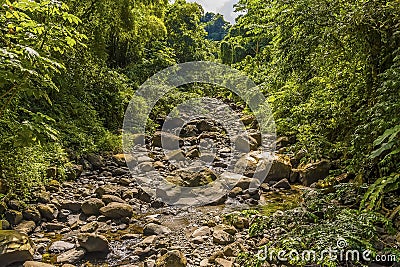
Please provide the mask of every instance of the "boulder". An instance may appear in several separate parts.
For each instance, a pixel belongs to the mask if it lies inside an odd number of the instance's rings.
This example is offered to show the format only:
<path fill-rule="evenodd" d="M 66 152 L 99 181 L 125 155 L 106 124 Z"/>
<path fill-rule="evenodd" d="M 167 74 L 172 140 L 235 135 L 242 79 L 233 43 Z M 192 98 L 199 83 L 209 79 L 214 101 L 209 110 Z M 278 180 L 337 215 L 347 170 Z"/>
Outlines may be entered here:
<path fill-rule="evenodd" d="M 158 147 L 162 147 L 165 149 L 176 149 L 182 141 L 180 137 L 173 134 L 168 133 L 164 132 L 157 131 L 154 135 L 152 140 L 153 146 Z M 163 140 L 163 144 L 162 142 Z"/>
<path fill-rule="evenodd" d="M 58 211 L 56 209 L 53 204 L 39 204 L 38 203 L 37 208 L 43 218 L 45 218 L 50 221 L 55 219 L 57 216 Z"/>
<path fill-rule="evenodd" d="M 123 190 L 121 187 L 114 185 L 103 185 L 105 186 L 101 186 L 95 190 L 96 195 L 100 198 L 104 195 L 118 195 L 118 197 Z"/>
<path fill-rule="evenodd" d="M 81 247 L 85 249 L 86 249 L 87 252 L 108 252 L 109 250 L 109 244 L 107 238 L 101 235 L 91 234 L 83 234 L 79 236 L 78 237 L 78 241 Z"/>
<path fill-rule="evenodd" d="M 150 223 L 146 225 L 143 230 L 143 234 L 146 236 L 157 235 L 167 235 L 171 233 L 171 231 L 168 227 L 161 225 L 153 223 Z"/>
<path fill-rule="evenodd" d="M 201 227 L 197 229 L 193 232 L 191 236 L 194 237 L 200 237 L 207 236 L 211 234 L 211 230 L 208 226 L 204 226 L 202 227 Z"/>
<path fill-rule="evenodd" d="M 41 262 L 31 261 L 26 261 L 23 265 L 23 267 L 55 267 L 54 265 Z"/>
<path fill-rule="evenodd" d="M 18 262 L 22 262 L 32 260 L 34 251 L 32 243 L 27 235 L 16 231 L 10 230 L 0 230 L 0 260 L 1 266 L 6 266 Z"/>
<path fill-rule="evenodd" d="M 213 235 L 213 242 L 216 244 L 222 245 L 226 245 L 231 243 L 235 241 L 234 240 L 233 236 L 226 232 L 227 231 L 221 230 L 214 230 Z"/>
<path fill-rule="evenodd" d="M 279 181 L 285 178 L 290 178 L 292 168 L 289 159 L 282 155 L 277 155 L 272 164 L 269 172 L 267 176 L 265 181 L 268 182 L 275 181 Z"/>
<path fill-rule="evenodd" d="M 100 213 L 108 218 L 118 219 L 128 217 L 132 217 L 133 213 L 133 208 L 128 204 L 120 203 L 116 202 L 112 202 L 107 205 L 107 206 L 100 208 Z"/>
<path fill-rule="evenodd" d="M 124 200 L 117 196 L 111 195 L 103 195 L 102 197 L 102 201 L 106 204 L 108 204 L 112 202 L 125 203 L 127 203 Z"/>
<path fill-rule="evenodd" d="M 55 242 L 51 244 L 48 250 L 52 253 L 60 253 L 75 248 L 75 244 L 69 242 L 61 241 L 55 241 Z"/>
<path fill-rule="evenodd" d="M 86 156 L 88 161 L 94 169 L 98 169 L 104 166 L 104 161 L 102 157 L 102 156 L 95 154 L 90 154 Z"/>
<path fill-rule="evenodd" d="M 22 213 L 20 211 L 12 210 L 7 210 L 4 214 L 5 219 L 12 225 L 14 225 L 18 224 L 22 221 L 23 217 Z"/>
<path fill-rule="evenodd" d="M 305 167 L 300 170 L 300 180 L 304 186 L 309 186 L 319 180 L 324 179 L 329 175 L 330 166 L 330 162 L 326 160 L 323 160 L 316 163 L 307 164 Z"/>
<path fill-rule="evenodd" d="M 76 249 L 69 250 L 63 253 L 57 257 L 57 263 L 74 263 L 82 259 L 84 256 L 86 252 L 85 249 L 81 248 L 74 248 Z"/>
<path fill-rule="evenodd" d="M 83 171 L 83 167 L 82 165 L 78 165 L 74 164 L 73 166 L 67 169 L 66 174 L 67 180 L 72 181 L 76 180 L 81 175 Z"/>
<path fill-rule="evenodd" d="M 183 267 L 187 266 L 187 260 L 184 254 L 181 252 L 177 250 L 173 250 L 173 251 L 168 252 L 157 259 L 156 264 L 157 267 Z"/>
<path fill-rule="evenodd" d="M 86 200 L 83 202 L 81 207 L 82 211 L 84 214 L 89 216 L 94 215 L 99 215 L 100 213 L 100 208 L 104 207 L 105 205 L 105 204 L 102 200 L 95 198 L 91 198 L 87 200 Z"/>
<path fill-rule="evenodd" d="M 36 226 L 36 225 L 34 221 L 22 221 L 21 223 L 17 225 L 14 229 L 17 231 L 27 234 L 28 234 L 32 233 Z"/>
<path fill-rule="evenodd" d="M 248 152 L 256 150 L 258 146 L 258 143 L 256 139 L 248 135 L 240 135 L 235 138 L 235 149 L 240 151 L 243 152 Z"/>
<path fill-rule="evenodd" d="M 273 188 L 284 189 L 288 190 L 291 189 L 291 186 L 287 179 L 286 178 L 279 181 L 272 186 Z"/>

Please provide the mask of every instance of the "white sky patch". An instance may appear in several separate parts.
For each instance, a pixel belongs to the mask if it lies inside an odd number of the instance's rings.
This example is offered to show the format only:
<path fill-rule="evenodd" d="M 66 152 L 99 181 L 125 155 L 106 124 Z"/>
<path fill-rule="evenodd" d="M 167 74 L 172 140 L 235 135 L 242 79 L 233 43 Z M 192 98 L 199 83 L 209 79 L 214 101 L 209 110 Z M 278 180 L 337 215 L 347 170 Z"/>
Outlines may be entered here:
<path fill-rule="evenodd" d="M 234 13 L 234 9 L 233 5 L 237 3 L 239 1 L 237 0 L 188 0 L 188 2 L 196 2 L 203 6 L 205 12 L 209 11 L 210 12 L 219 13 L 223 15 L 226 21 L 228 21 L 232 23 L 233 24 L 237 15 L 238 14 Z"/>

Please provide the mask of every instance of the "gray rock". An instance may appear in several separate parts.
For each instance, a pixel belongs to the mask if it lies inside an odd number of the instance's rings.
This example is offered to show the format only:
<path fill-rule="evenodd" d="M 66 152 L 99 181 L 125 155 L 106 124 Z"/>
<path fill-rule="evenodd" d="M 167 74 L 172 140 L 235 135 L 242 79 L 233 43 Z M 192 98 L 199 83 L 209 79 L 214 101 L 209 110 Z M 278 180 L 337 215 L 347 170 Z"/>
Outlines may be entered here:
<path fill-rule="evenodd" d="M 62 209 L 70 210 L 74 212 L 77 212 L 81 210 L 81 203 L 77 201 L 67 200 L 63 200 L 59 202 Z"/>
<path fill-rule="evenodd" d="M 187 260 L 184 254 L 181 252 L 177 250 L 173 250 L 173 251 L 168 252 L 160 257 L 156 260 L 156 266 L 159 267 L 183 267 L 187 266 Z"/>
<path fill-rule="evenodd" d="M 86 252 L 86 250 L 82 248 L 76 248 L 71 250 L 70 250 L 63 253 L 57 257 L 57 263 L 74 263 L 82 259 L 84 256 Z"/>
<path fill-rule="evenodd" d="M 146 225 L 143 230 L 143 234 L 147 236 L 156 235 L 167 235 L 171 233 L 171 231 L 168 227 L 161 225 L 153 223 L 150 223 Z"/>
<path fill-rule="evenodd" d="M 81 247 L 85 249 L 89 252 L 105 252 L 109 251 L 109 244 L 107 238 L 101 235 L 91 234 L 83 234 L 79 236 L 78 237 L 78 241 Z"/>
<path fill-rule="evenodd" d="M 118 219 L 128 217 L 132 217 L 133 213 L 133 208 L 128 204 L 114 202 L 110 202 L 107 206 L 101 208 L 100 210 L 101 214 L 109 218 Z"/>
<path fill-rule="evenodd" d="M 83 202 L 81 207 L 82 211 L 84 214 L 89 216 L 92 215 L 96 215 L 100 214 L 100 208 L 104 207 L 105 205 L 105 204 L 102 200 L 95 198 L 91 198 Z"/>
<path fill-rule="evenodd" d="M 207 236 L 211 234 L 211 230 L 208 226 L 204 226 L 202 227 L 201 227 L 197 229 L 193 232 L 191 236 L 194 237 L 198 237 Z"/>
<path fill-rule="evenodd" d="M 48 250 L 52 253 L 60 253 L 75 248 L 75 244 L 69 242 L 61 241 L 57 241 L 53 243 L 52 243 Z"/>
<path fill-rule="evenodd" d="M 178 144 L 182 142 L 181 138 L 180 138 L 177 136 L 169 133 L 157 131 L 154 134 L 152 142 L 153 142 L 153 146 L 158 147 L 162 147 L 165 149 L 173 149 L 178 148 L 175 146 L 179 146 L 180 145 Z M 162 138 L 164 143 L 163 145 L 162 143 Z"/>
<path fill-rule="evenodd" d="M 127 203 L 124 200 L 117 196 L 111 195 L 103 195 L 102 197 L 102 201 L 106 204 L 108 204 L 112 202 L 125 203 Z"/>
<path fill-rule="evenodd" d="M 94 169 L 98 169 L 103 166 L 104 166 L 104 162 L 102 157 L 100 155 L 94 154 L 89 154 L 87 157 L 88 162 L 89 162 Z"/>
<path fill-rule="evenodd" d="M 215 230 L 213 233 L 213 242 L 216 244 L 222 245 L 226 245 L 232 243 L 234 240 L 233 236 L 222 230 Z"/>
<path fill-rule="evenodd" d="M 100 198 L 102 198 L 103 195 L 116 195 L 120 196 L 120 193 L 124 190 L 120 187 L 115 185 L 103 185 L 105 186 L 101 186 L 95 190 L 96 195 Z"/>

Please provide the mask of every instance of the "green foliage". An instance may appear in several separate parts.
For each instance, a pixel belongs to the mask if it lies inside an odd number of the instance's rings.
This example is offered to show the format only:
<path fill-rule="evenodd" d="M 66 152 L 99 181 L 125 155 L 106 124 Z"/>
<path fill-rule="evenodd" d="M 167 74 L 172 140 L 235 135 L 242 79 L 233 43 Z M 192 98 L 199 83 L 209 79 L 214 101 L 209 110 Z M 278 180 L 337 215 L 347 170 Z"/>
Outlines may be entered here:
<path fill-rule="evenodd" d="M 242 12 L 237 21 L 221 44 L 220 55 L 221 61 L 247 73 L 258 83 L 267 96 L 274 113 L 278 135 L 295 135 L 297 142 L 286 151 L 294 154 L 301 149 L 307 153 L 302 161 L 311 161 L 323 158 L 338 160 L 341 169 L 358 174 L 368 183 L 372 183 L 379 177 L 397 177 L 399 157 L 398 131 L 400 108 L 400 80 L 398 75 L 400 68 L 400 37 L 398 29 L 400 22 L 400 3 L 396 1 L 351 1 L 325 0 L 321 1 L 301 0 L 277 1 L 241 0 L 236 6 L 237 11 Z M 244 56 L 235 57 L 234 47 L 240 47 Z M 376 188 L 382 188 L 382 183 L 392 179 L 383 179 Z"/>
<path fill-rule="evenodd" d="M 221 41 L 226 35 L 228 31 L 231 26 L 229 22 L 225 21 L 222 15 L 220 14 L 215 14 L 211 12 L 207 12 L 201 19 L 201 22 L 205 24 L 205 29 L 207 32 L 207 39 L 217 41 Z"/>
<path fill-rule="evenodd" d="M 0 21 L 1 25 L 0 50 L 0 90 L 2 106 L 0 112 L 3 113 L 13 99 L 17 96 L 24 94 L 28 96 L 43 97 L 50 102 L 48 95 L 47 89 L 59 89 L 52 80 L 53 75 L 61 71 L 65 67 L 57 60 L 57 56 L 66 52 L 66 51 L 82 41 L 86 37 L 73 29 L 80 23 L 80 19 L 68 12 L 68 6 L 51 1 L 41 1 L 39 2 L 22 0 L 16 1 L 2 1 L 1 6 Z"/>
<path fill-rule="evenodd" d="M 271 237 L 270 241 L 265 247 L 270 254 L 275 255 L 271 261 L 278 262 L 276 257 L 278 251 L 285 251 L 285 255 L 280 256 L 290 258 L 289 264 L 303 266 L 316 263 L 320 266 L 339 266 L 342 262 L 330 259 L 328 255 L 307 261 L 300 258 L 291 258 L 288 253 L 292 250 L 296 250 L 300 255 L 305 251 L 314 250 L 318 256 L 328 248 L 337 249 L 337 241 L 343 239 L 347 242 L 346 250 L 356 250 L 361 253 L 366 250 L 370 250 L 373 256 L 380 252 L 382 241 L 382 228 L 386 233 L 393 234 L 394 230 L 389 219 L 378 213 L 367 211 L 360 211 L 343 206 L 350 195 L 360 196 L 355 186 L 343 184 L 335 187 L 335 192 L 326 194 L 323 190 L 314 190 L 306 191 L 304 197 L 304 206 L 283 212 L 279 211 L 270 216 L 256 216 L 252 219 L 249 231 L 252 237 L 266 235 Z M 251 253 L 242 253 L 238 258 L 242 266 L 261 266 L 268 259 L 257 258 L 255 254 L 259 249 L 264 251 L 264 245 Z M 361 263 L 352 262 L 352 264 L 361 265 Z M 391 247 L 392 251 L 396 251 L 395 247 Z M 392 245 L 386 244 L 388 249 Z"/>
<path fill-rule="evenodd" d="M 208 48 L 208 43 L 205 39 L 207 33 L 201 25 L 201 19 L 203 15 L 203 9 L 198 3 L 188 3 L 184 0 L 178 0 L 168 7 L 165 16 L 165 25 L 168 33 L 167 40 L 167 44 L 174 49 L 177 60 L 180 63 L 199 60 L 204 60 L 210 57 L 211 54 Z"/>

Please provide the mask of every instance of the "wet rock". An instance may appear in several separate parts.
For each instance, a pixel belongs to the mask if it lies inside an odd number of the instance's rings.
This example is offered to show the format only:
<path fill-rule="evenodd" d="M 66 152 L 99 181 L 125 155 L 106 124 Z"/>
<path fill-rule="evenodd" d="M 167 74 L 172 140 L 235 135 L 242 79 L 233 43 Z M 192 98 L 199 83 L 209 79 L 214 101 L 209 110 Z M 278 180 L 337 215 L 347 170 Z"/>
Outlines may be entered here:
<path fill-rule="evenodd" d="M 171 231 L 168 227 L 161 225 L 153 223 L 150 223 L 146 225 L 143 230 L 143 234 L 147 236 L 156 235 L 167 235 L 171 233 Z"/>
<path fill-rule="evenodd" d="M 215 230 L 213 233 L 213 242 L 216 244 L 222 245 L 226 245 L 231 243 L 235 241 L 234 240 L 233 236 L 222 230 Z"/>
<path fill-rule="evenodd" d="M 326 178 L 329 174 L 330 166 L 330 162 L 326 160 L 323 160 L 316 163 L 312 163 L 307 165 L 303 168 L 300 171 L 300 179 L 303 185 L 308 186 L 319 180 Z"/>
<path fill-rule="evenodd" d="M 74 248 L 76 249 L 69 250 L 63 253 L 57 257 L 57 263 L 74 263 L 82 259 L 84 256 L 86 252 L 85 249 L 81 248 Z"/>
<path fill-rule="evenodd" d="M 51 244 L 48 250 L 52 253 L 59 253 L 70 250 L 74 248 L 75 248 L 75 244 L 69 242 L 61 241 L 55 241 L 55 242 Z"/>
<path fill-rule="evenodd" d="M 89 216 L 92 215 L 96 215 L 100 214 L 100 208 L 104 207 L 105 205 L 105 204 L 102 200 L 95 198 L 91 198 L 83 202 L 81 207 L 82 211 L 84 214 Z"/>
<path fill-rule="evenodd" d="M 40 262 L 32 261 L 26 261 L 23 265 L 23 267 L 55 267 L 54 265 Z"/>
<path fill-rule="evenodd" d="M 23 221 L 15 227 L 15 230 L 23 233 L 28 234 L 32 233 L 36 226 L 35 222 L 33 221 Z"/>
<path fill-rule="evenodd" d="M 30 220 L 36 222 L 36 223 L 41 221 L 41 216 L 40 212 L 36 208 L 32 206 L 33 207 L 29 207 L 22 212 L 24 220 Z"/>
<path fill-rule="evenodd" d="M 53 204 L 39 204 L 38 203 L 37 208 L 43 218 L 45 218 L 50 221 L 55 219 L 57 216 L 58 211 L 56 209 Z"/>
<path fill-rule="evenodd" d="M 237 196 L 242 194 L 243 193 L 243 189 L 239 187 L 234 187 L 229 193 L 229 197 L 233 198 Z"/>
<path fill-rule="evenodd" d="M 112 171 L 112 176 L 116 177 L 128 174 L 129 172 L 129 170 L 127 169 L 121 168 L 117 168 L 113 170 Z"/>
<path fill-rule="evenodd" d="M 18 224 L 22 221 L 23 217 L 21 212 L 14 210 L 8 210 L 4 213 L 4 217 L 11 225 L 15 225 Z"/>
<path fill-rule="evenodd" d="M 108 252 L 109 250 L 109 244 L 107 238 L 101 235 L 91 234 L 83 234 L 79 236 L 78 237 L 78 241 L 81 247 L 85 249 L 86 249 L 87 252 Z"/>
<path fill-rule="evenodd" d="M 33 246 L 28 236 L 25 234 L 10 230 L 0 230 L 0 260 L 1 266 L 6 266 L 18 262 L 22 262 L 32 260 L 34 251 Z"/>
<path fill-rule="evenodd" d="M 284 179 L 283 179 L 276 183 L 271 187 L 275 188 L 288 190 L 291 189 L 291 186 L 286 178 Z"/>
<path fill-rule="evenodd" d="M 173 250 L 173 251 L 168 252 L 160 257 L 156 260 L 156 266 L 159 267 L 183 267 L 187 266 L 187 260 L 184 254 L 181 252 L 177 250 Z"/>
<path fill-rule="evenodd" d="M 107 206 L 100 208 L 100 213 L 105 216 L 109 218 L 118 219 L 128 217 L 132 217 L 133 213 L 133 208 L 128 204 L 120 203 L 116 202 L 112 202 L 107 205 Z"/>
<path fill-rule="evenodd" d="M 185 160 L 185 154 L 180 150 L 173 150 L 173 151 L 166 153 L 165 158 L 168 161 L 174 160 L 177 161 L 181 161 Z"/>

